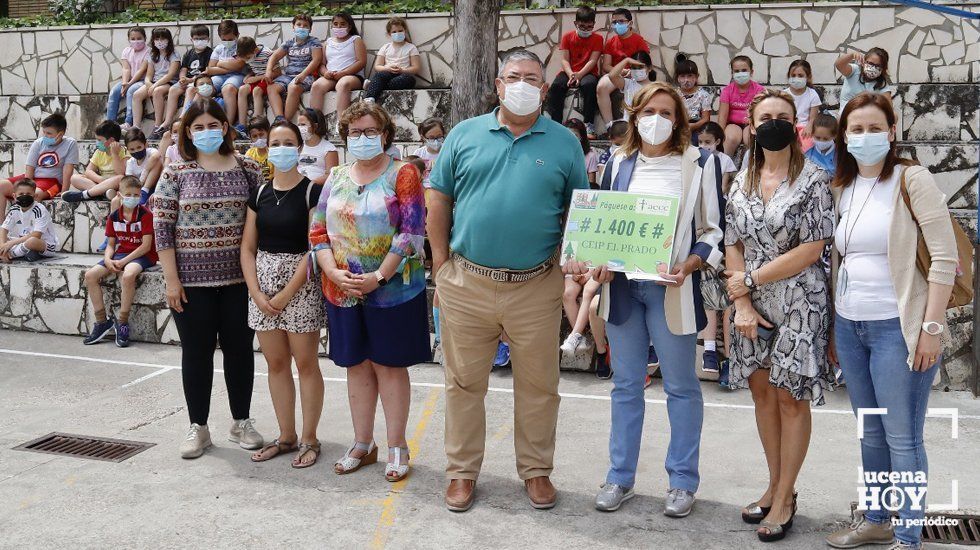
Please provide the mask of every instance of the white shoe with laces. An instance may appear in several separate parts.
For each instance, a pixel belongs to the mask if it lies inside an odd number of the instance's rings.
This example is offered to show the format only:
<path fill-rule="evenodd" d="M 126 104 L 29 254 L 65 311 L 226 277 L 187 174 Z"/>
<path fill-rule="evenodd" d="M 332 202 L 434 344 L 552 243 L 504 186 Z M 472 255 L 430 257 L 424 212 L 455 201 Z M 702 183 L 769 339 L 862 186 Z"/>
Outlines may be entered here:
<path fill-rule="evenodd" d="M 560 347 L 562 353 L 567 356 L 574 356 L 579 349 L 585 345 L 585 339 L 583 335 L 574 331 L 568 336 Z"/>
<path fill-rule="evenodd" d="M 180 445 L 179 450 L 182 458 L 187 459 L 199 458 L 212 444 L 208 427 L 207 425 L 201 425 L 192 423 L 186 436 L 184 441 Z"/>
<path fill-rule="evenodd" d="M 264 438 L 257 431 L 254 426 L 254 419 L 248 417 L 247 419 L 235 420 L 232 425 L 229 432 L 228 440 L 239 444 L 244 449 L 252 450 L 261 448 L 264 443 Z"/>

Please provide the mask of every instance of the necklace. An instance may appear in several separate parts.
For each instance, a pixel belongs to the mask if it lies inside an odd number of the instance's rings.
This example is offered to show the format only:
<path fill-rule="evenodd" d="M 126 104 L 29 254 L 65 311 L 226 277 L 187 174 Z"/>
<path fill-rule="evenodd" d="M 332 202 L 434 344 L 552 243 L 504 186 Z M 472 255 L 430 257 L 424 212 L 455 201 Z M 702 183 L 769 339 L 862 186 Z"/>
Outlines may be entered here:
<path fill-rule="evenodd" d="M 272 190 L 276 202 L 276 206 L 279 206 L 281 202 L 296 186 L 295 186 L 287 190 L 281 197 L 273 186 Z"/>
<path fill-rule="evenodd" d="M 846 254 L 851 237 L 859 219 L 870 200 L 873 195 L 873 192 L 880 179 L 880 175 L 875 180 L 856 215 L 852 219 L 851 214 L 853 210 L 854 197 L 856 193 L 855 187 L 851 186 L 851 194 L 847 213 L 849 217 L 845 223 L 845 230 L 843 247 L 840 252 L 842 259 L 842 264 L 839 271 L 838 292 L 838 296 L 845 296 L 847 291 L 848 283 L 848 275 L 846 265 L 847 258 Z"/>

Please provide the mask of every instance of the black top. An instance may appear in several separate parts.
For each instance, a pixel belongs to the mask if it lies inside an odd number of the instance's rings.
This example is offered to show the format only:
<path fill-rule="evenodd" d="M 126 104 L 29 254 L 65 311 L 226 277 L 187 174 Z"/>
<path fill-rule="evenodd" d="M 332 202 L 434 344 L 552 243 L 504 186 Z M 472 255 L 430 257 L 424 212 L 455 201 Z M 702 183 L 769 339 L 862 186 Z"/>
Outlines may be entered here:
<path fill-rule="evenodd" d="M 194 78 L 201 74 L 208 66 L 212 52 L 212 48 L 208 47 L 198 53 L 192 46 L 185 54 L 182 59 L 181 68 L 188 68 L 187 77 Z"/>
<path fill-rule="evenodd" d="M 270 253 L 284 253 L 301 254 L 309 251 L 309 211 L 317 205 L 323 186 L 318 184 L 312 184 L 310 180 L 304 177 L 297 185 L 288 191 L 274 190 L 272 183 L 260 186 L 250 194 L 247 204 L 257 215 L 256 224 L 258 235 L 258 249 Z"/>

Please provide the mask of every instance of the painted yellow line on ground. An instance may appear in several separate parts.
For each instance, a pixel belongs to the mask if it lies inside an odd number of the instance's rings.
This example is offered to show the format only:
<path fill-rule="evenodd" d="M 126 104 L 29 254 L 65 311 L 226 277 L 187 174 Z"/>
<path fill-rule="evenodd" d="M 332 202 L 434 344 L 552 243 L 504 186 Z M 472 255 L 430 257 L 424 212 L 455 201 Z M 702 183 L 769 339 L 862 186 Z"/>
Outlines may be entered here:
<path fill-rule="evenodd" d="M 381 515 L 379 519 L 371 546 L 375 549 L 382 549 L 386 547 L 387 540 L 396 518 L 396 504 L 413 476 L 409 475 L 408 477 L 400 481 L 392 483 L 387 498 L 383 501 Z M 430 419 L 434 412 L 439 399 L 443 392 L 436 388 L 431 388 L 424 404 L 420 419 L 416 424 L 411 438 L 407 442 L 411 458 L 418 458 L 420 451 L 420 443 L 424 435 Z"/>

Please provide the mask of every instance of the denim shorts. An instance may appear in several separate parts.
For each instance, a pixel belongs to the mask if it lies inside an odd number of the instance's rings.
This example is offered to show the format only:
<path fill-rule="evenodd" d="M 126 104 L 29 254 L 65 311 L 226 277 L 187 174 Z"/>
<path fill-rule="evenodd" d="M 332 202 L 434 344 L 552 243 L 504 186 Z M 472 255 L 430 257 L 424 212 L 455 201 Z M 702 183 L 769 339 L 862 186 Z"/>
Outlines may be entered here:
<path fill-rule="evenodd" d="M 230 74 L 216 75 L 211 77 L 214 86 L 215 92 L 219 93 L 222 88 L 226 86 L 232 86 L 236 88 L 242 86 L 244 79 L 244 75 L 240 73 L 228 73 Z"/>
<path fill-rule="evenodd" d="M 142 256 L 130 261 L 130 263 L 134 263 L 138 265 L 145 271 L 156 264 L 145 256 Z M 112 257 L 113 260 L 120 260 L 126 257 L 129 253 L 115 253 Z M 99 261 L 97 265 L 105 267 L 105 262 L 104 259 Z"/>
<path fill-rule="evenodd" d="M 285 94 L 289 86 L 294 80 L 295 76 L 281 75 L 274 80 L 275 83 L 281 85 L 283 88 L 283 93 Z M 313 82 L 313 76 L 307 76 L 304 80 L 299 83 L 303 88 L 303 92 L 310 92 Z"/>

